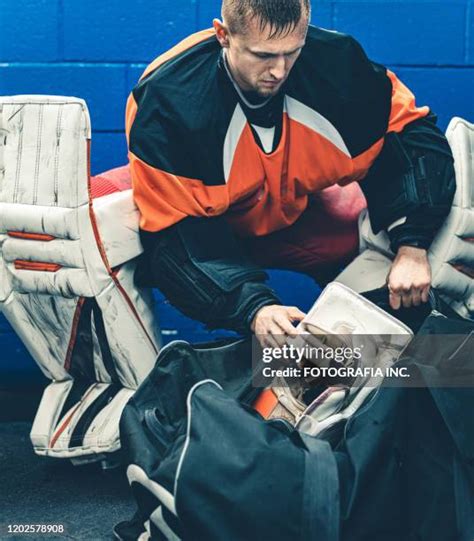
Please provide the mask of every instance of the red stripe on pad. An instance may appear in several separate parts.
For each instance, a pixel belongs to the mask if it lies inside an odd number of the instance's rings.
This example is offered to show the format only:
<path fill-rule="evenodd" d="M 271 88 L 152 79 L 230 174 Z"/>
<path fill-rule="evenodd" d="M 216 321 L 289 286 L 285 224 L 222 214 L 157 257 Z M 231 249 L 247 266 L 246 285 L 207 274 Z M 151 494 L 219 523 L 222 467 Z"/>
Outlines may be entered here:
<path fill-rule="evenodd" d="M 25 270 L 47 272 L 56 272 L 63 267 L 58 264 L 42 262 L 22 260 L 14 260 L 14 266 L 16 270 Z"/>
<path fill-rule="evenodd" d="M 41 241 L 50 241 L 55 239 L 55 237 L 47 234 L 33 233 L 18 231 L 7 231 L 7 235 L 10 237 L 28 240 Z"/>

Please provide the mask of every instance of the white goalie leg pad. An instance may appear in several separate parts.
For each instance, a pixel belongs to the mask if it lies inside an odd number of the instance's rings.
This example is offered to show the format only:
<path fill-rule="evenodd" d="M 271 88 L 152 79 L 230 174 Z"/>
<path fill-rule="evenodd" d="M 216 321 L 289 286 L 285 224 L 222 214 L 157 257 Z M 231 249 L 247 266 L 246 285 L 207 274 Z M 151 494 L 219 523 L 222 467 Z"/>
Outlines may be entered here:
<path fill-rule="evenodd" d="M 159 330 L 155 320 L 150 292 L 137 289 L 133 284 L 134 260 L 142 251 L 138 233 L 139 219 L 130 188 L 94 199 L 94 186 L 89 175 L 90 121 L 85 101 L 75 98 L 48 96 L 0 97 L 0 308 L 44 373 L 55 381 L 46 392 L 38 412 L 32 436 L 37 453 L 55 456 L 79 456 L 89 452 L 108 452 L 117 449 L 119 413 L 122 407 L 122 398 L 130 393 L 121 391 L 104 409 L 102 433 L 109 436 L 93 442 L 76 437 L 66 445 L 64 433 L 50 446 L 56 420 L 50 408 L 60 409 L 66 383 L 77 393 L 77 382 L 99 383 L 106 387 L 136 389 L 154 365 L 159 348 Z M 88 409 L 81 406 L 73 415 L 71 427 L 83 425 L 79 418 Z M 87 405 L 92 398 L 81 398 Z"/>
<path fill-rule="evenodd" d="M 344 285 L 359 293 L 383 287 L 386 283 L 386 278 L 392 262 L 391 258 L 381 252 L 371 249 L 366 249 L 358 256 L 338 276 L 335 281 Z"/>
<path fill-rule="evenodd" d="M 438 288 L 454 309 L 464 317 L 474 318 L 474 125 L 460 118 L 453 118 L 448 127 L 446 135 L 454 155 L 457 187 L 452 210 L 433 243 L 430 250 L 430 259 L 432 266 L 434 288 Z"/>
<path fill-rule="evenodd" d="M 135 260 L 120 267 L 116 274 L 116 279 L 119 286 L 110 286 L 97 296 L 97 302 L 101 310 L 107 332 L 107 339 L 112 350 L 116 368 L 121 382 L 126 382 L 128 387 L 137 388 L 151 370 L 150 362 L 145 363 L 140 361 L 141 356 L 150 357 L 149 346 L 150 342 L 158 343 L 158 338 L 150 333 L 156 330 L 152 323 L 154 319 L 152 292 L 148 290 L 139 290 L 134 286 L 133 279 L 135 268 Z M 155 354 L 151 358 L 154 365 Z"/>
<path fill-rule="evenodd" d="M 454 156 L 457 188 L 451 211 L 432 243 L 429 252 L 429 256 L 432 272 L 432 284 L 449 304 L 463 317 L 474 318 L 474 125 L 460 118 L 453 118 L 448 127 L 446 135 Z M 387 275 L 394 255 L 390 250 L 388 236 L 384 231 L 375 236 L 371 228 L 368 214 L 365 210 L 361 215 L 359 225 L 362 252 L 344 271 L 336 280 L 358 291 L 363 291 L 381 286 L 383 274 Z"/>
<path fill-rule="evenodd" d="M 119 426 L 119 420 L 126 403 L 133 394 L 133 390 L 118 387 L 113 385 L 98 383 L 92 385 L 85 389 L 78 389 L 76 384 L 72 381 L 56 382 L 49 385 L 44 392 L 40 406 L 31 430 L 30 437 L 37 454 L 62 458 L 71 458 L 112 452 L 120 449 Z"/>

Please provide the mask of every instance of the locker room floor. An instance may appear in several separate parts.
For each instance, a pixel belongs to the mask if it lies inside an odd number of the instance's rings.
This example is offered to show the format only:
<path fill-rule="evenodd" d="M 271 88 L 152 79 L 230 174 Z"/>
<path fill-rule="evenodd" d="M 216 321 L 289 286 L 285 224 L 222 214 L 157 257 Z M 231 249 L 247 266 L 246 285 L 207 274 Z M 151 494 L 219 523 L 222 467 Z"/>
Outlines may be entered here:
<path fill-rule="evenodd" d="M 0 539 L 45 541 L 63 539 L 82 541 L 110 541 L 114 539 L 112 528 L 118 522 L 131 517 L 134 512 L 134 505 L 123 468 L 104 471 L 96 464 L 75 467 L 69 461 L 39 457 L 34 454 L 29 438 L 31 423 L 42 389 L 31 389 L 20 393 L 0 391 Z M 7 524 L 64 524 L 65 533 L 57 536 L 42 534 L 7 535 Z"/>

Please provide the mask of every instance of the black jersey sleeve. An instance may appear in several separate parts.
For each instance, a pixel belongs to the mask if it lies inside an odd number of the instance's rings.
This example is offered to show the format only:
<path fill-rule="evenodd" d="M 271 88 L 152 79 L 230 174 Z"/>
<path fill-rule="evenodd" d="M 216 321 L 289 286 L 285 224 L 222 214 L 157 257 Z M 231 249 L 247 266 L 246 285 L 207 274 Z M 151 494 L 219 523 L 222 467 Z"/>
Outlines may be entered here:
<path fill-rule="evenodd" d="M 374 163 L 368 175 L 361 184 L 367 199 L 371 224 L 375 233 L 388 228 L 392 251 L 396 252 L 401 245 L 415 246 L 427 249 L 450 211 L 455 191 L 455 181 L 454 162 L 451 150 L 445 137 L 436 125 L 436 116 L 431 114 L 424 118 L 418 119 L 406 125 L 400 133 L 387 133 L 382 151 Z M 399 219 L 401 224 L 391 228 Z"/>
<path fill-rule="evenodd" d="M 138 286 L 158 287 L 172 304 L 186 315 L 204 323 L 210 328 L 225 328 L 245 334 L 250 332 L 250 327 L 254 317 L 259 309 L 267 305 L 282 304 L 270 287 L 265 284 L 268 275 L 248 259 L 239 241 L 234 235 L 224 218 L 199 218 L 189 217 L 163 231 L 155 232 L 141 231 L 141 238 L 144 248 L 144 253 L 139 263 L 135 277 Z"/>

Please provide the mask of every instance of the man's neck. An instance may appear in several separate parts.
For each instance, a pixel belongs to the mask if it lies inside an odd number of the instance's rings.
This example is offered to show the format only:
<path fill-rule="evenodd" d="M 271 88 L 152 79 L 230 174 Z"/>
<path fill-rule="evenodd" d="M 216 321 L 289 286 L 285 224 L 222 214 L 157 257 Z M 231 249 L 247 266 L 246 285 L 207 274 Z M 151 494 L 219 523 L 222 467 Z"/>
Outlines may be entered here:
<path fill-rule="evenodd" d="M 226 55 L 225 49 L 222 49 L 222 53 L 223 63 L 228 76 L 240 97 L 247 107 L 254 109 L 260 108 L 264 106 L 269 103 L 273 96 L 267 98 L 260 96 L 257 92 L 253 91 L 243 91 L 238 84 L 235 79 L 232 73 L 231 68 Z"/>

